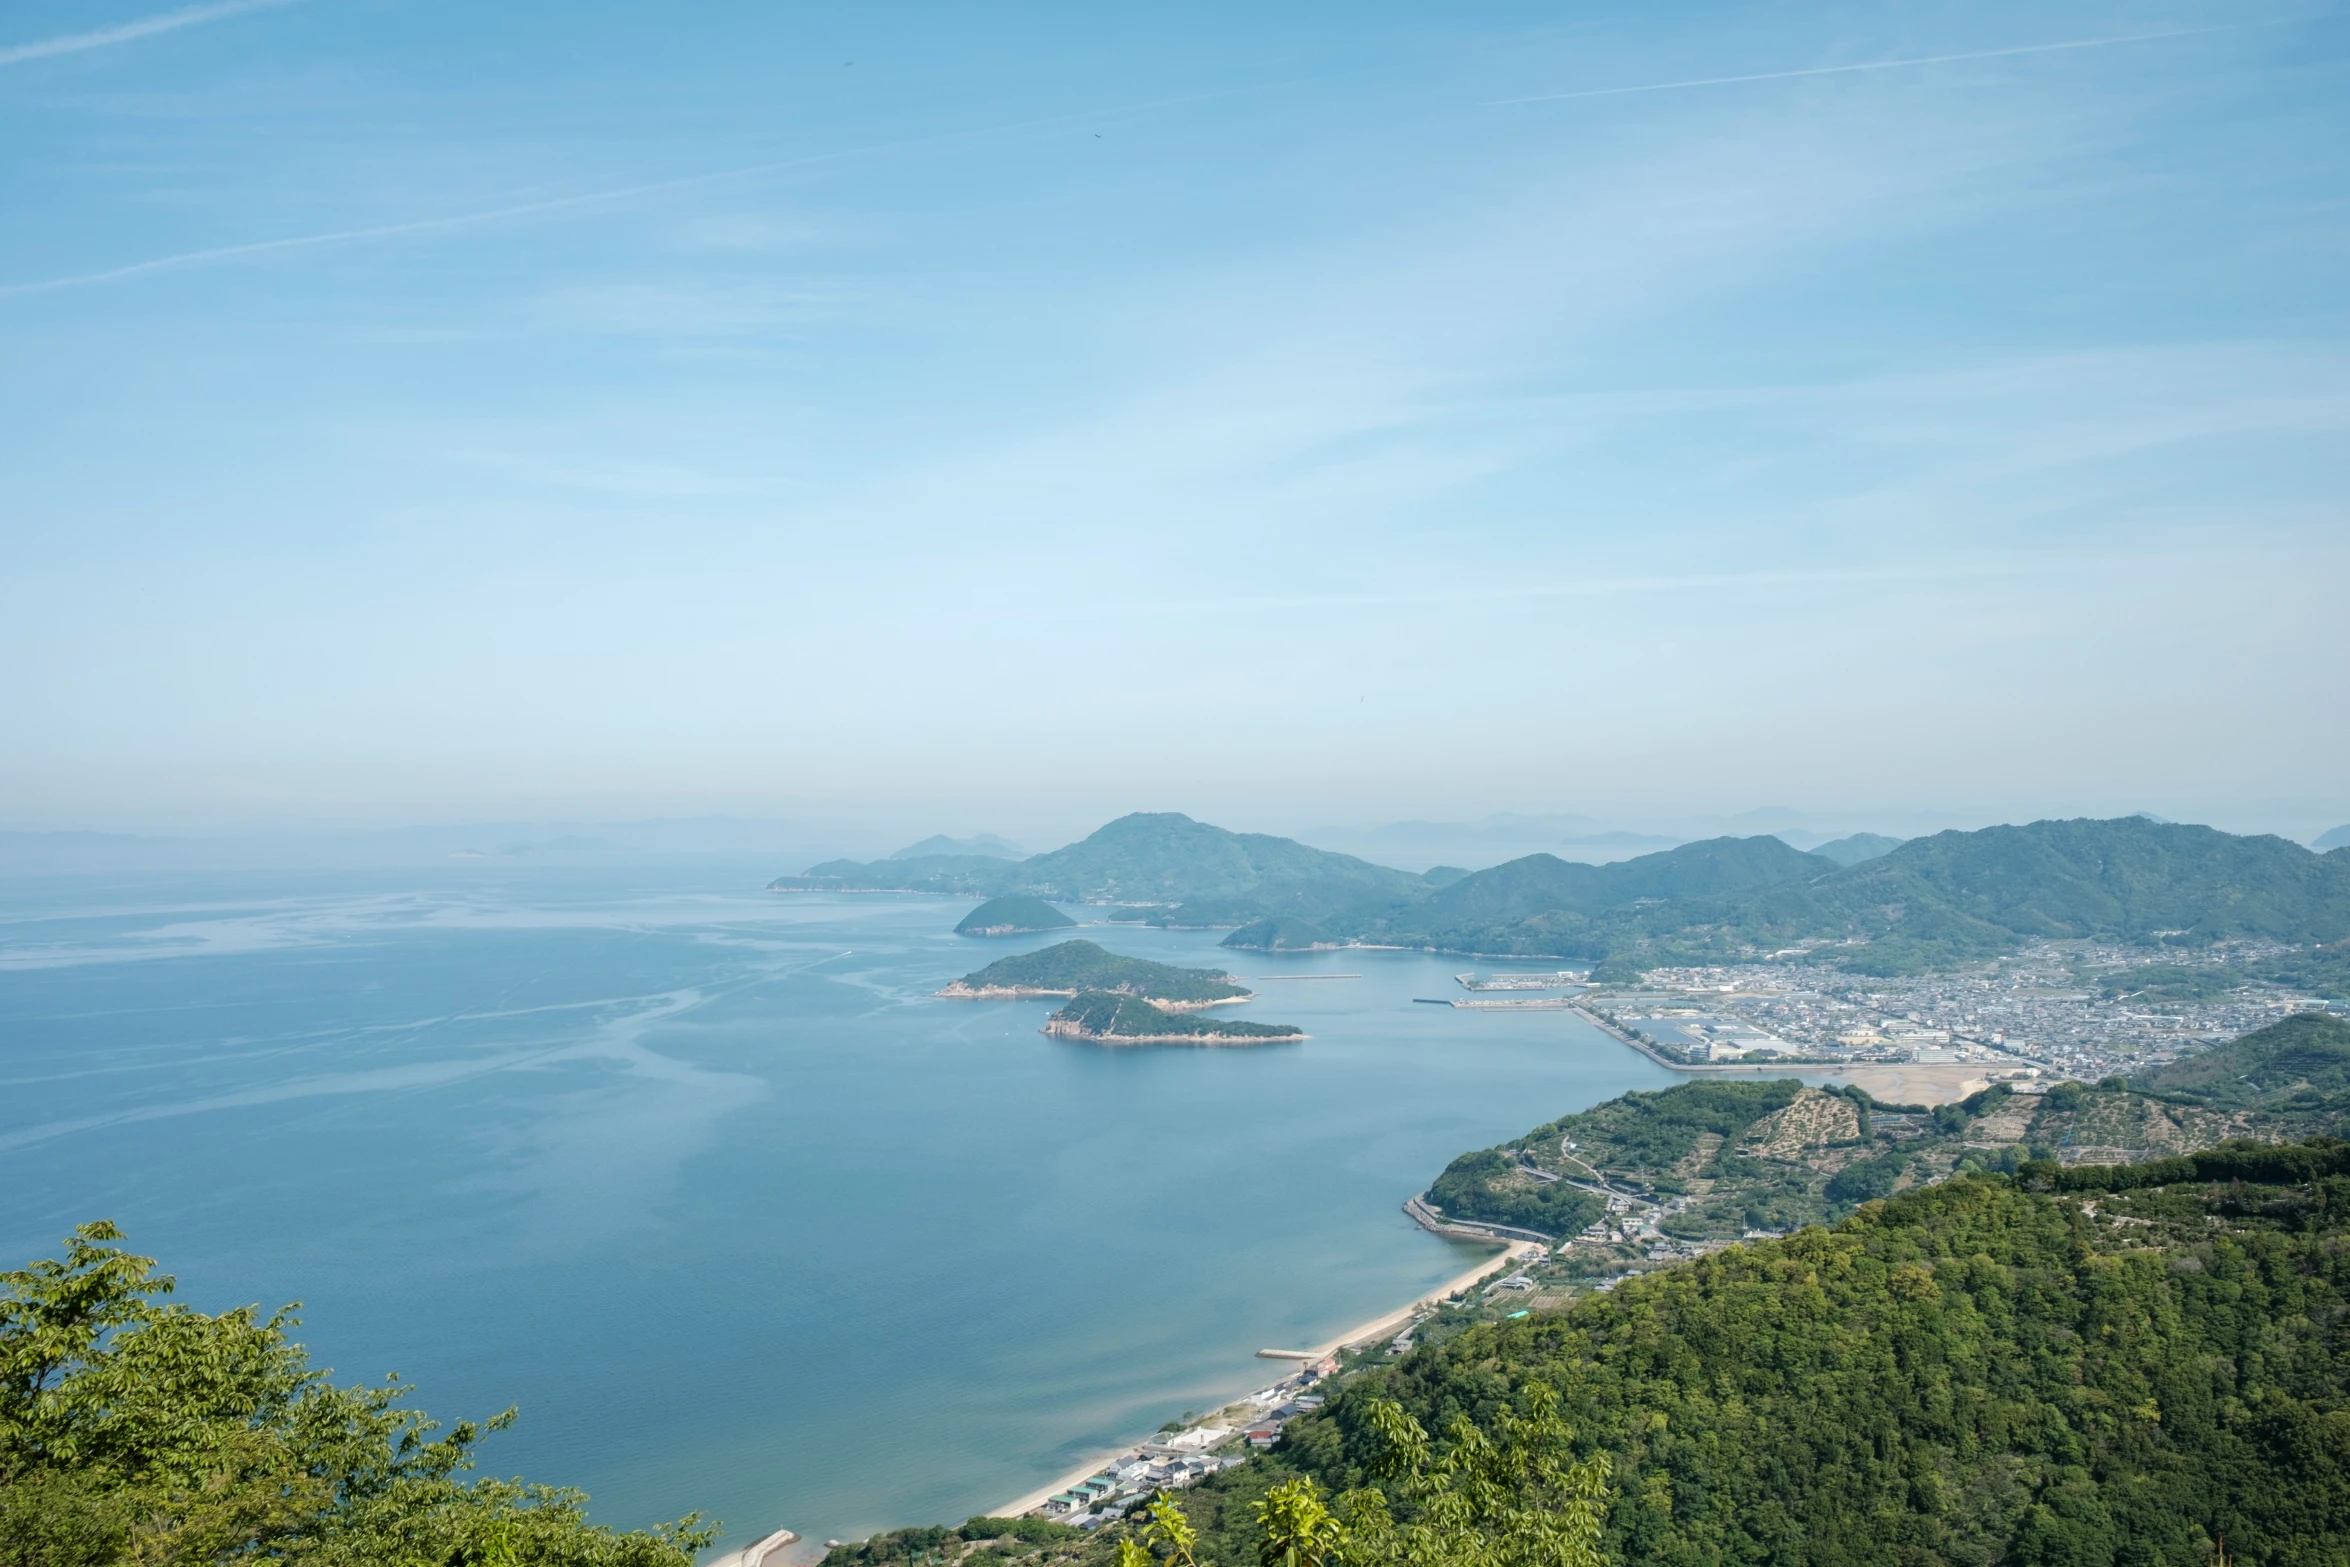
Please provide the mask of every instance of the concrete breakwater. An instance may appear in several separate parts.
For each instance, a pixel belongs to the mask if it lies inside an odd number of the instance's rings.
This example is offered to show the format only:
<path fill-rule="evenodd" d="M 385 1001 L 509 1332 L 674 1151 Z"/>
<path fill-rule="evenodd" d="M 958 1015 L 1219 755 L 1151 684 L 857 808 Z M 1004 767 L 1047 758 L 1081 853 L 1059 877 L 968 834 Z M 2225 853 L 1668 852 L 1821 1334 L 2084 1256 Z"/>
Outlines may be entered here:
<path fill-rule="evenodd" d="M 1402 1208 L 1425 1230 L 1454 1239 L 1500 1242 L 1520 1242 L 1547 1246 L 1555 1243 L 1556 1237 L 1527 1229 L 1478 1221 L 1448 1219 L 1421 1194 L 1409 1199 Z"/>

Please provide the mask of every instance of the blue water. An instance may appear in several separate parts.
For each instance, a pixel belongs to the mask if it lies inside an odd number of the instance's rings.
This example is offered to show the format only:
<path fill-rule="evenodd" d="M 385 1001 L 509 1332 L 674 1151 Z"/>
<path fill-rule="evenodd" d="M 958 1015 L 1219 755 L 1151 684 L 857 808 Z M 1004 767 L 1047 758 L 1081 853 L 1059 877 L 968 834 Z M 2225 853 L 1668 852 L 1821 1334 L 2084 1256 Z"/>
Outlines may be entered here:
<path fill-rule="evenodd" d="M 1308 1042 L 1253 1050 L 1105 1050 L 1043 1037 L 1044 1004 L 944 1002 L 929 993 L 979 963 L 1050 939 L 979 943 L 949 934 L 963 902 L 763 895 L 765 866 L 703 864 L 672 868 L 16 880 L 0 888 L 0 1258 L 47 1256 L 76 1221 L 112 1217 L 206 1309 L 300 1299 L 312 1357 L 348 1382 L 399 1370 L 443 1417 L 521 1406 L 520 1426 L 490 1442 L 486 1468 L 589 1488 L 599 1520 L 633 1526 L 695 1508 L 724 1517 L 736 1542 L 786 1523 L 814 1540 L 980 1512 L 1188 1408 L 1205 1409 L 1266 1379 L 1255 1348 L 1320 1340 L 1456 1273 L 1470 1257 L 1411 1226 L 1397 1208 L 1455 1153 L 1667 1075 L 1567 1014 L 1475 1015 L 1411 1002 L 1452 993 L 1453 960 L 1368 951 L 1273 957 L 1218 952 L 1215 934 L 1100 927 L 1084 933 L 1119 951 L 1258 974 L 1359 973 L 1360 980 L 1266 981 L 1243 1015 L 1304 1025 Z"/>

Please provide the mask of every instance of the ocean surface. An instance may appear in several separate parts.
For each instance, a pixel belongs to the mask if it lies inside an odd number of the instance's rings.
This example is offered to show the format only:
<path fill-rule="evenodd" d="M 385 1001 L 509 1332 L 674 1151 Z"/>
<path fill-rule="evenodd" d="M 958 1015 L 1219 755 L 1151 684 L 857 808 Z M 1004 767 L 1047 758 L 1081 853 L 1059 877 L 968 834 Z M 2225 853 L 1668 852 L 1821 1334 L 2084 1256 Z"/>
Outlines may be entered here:
<path fill-rule="evenodd" d="M 1100 1450 L 1272 1379 L 1254 1350 L 1322 1340 L 1457 1273 L 1477 1254 L 1416 1230 L 1398 1208 L 1455 1154 L 1669 1075 L 1566 1013 L 1479 1015 L 1412 1001 L 1454 995 L 1459 959 L 1361 951 L 1275 957 L 1219 951 L 1217 934 L 1098 926 L 1080 932 L 1118 951 L 1267 977 L 1241 1015 L 1305 1026 L 1310 1040 L 1262 1049 L 1102 1049 L 1042 1036 L 1048 1003 L 943 1002 L 929 993 L 982 962 L 1059 937 L 979 942 L 950 934 L 966 902 L 764 894 L 773 866 L 706 861 L 666 867 L 460 865 L 422 872 L 13 878 L 0 884 L 0 1266 L 52 1254 L 75 1222 L 111 1217 L 205 1309 L 299 1300 L 312 1358 L 348 1383 L 399 1371 L 442 1419 L 520 1407 L 520 1425 L 487 1443 L 484 1470 L 588 1488 L 598 1520 L 631 1527 L 696 1509 L 725 1519 L 732 1544 L 787 1524 L 813 1541 L 966 1516 L 1004 1502 Z"/>

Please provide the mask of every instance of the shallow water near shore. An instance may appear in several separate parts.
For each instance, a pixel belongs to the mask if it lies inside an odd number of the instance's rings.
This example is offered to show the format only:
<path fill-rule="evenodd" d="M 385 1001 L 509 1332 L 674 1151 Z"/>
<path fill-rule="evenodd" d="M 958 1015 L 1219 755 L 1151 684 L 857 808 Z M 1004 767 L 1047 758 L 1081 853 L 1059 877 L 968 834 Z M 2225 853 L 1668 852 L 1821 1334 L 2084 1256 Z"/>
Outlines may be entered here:
<path fill-rule="evenodd" d="M 347 1382 L 400 1371 L 444 1419 L 520 1405 L 521 1425 L 488 1443 L 483 1468 L 588 1488 L 598 1520 L 630 1527 L 695 1509 L 724 1518 L 733 1544 L 787 1524 L 812 1540 L 966 1516 L 1027 1490 L 1087 1455 L 1277 1375 L 1254 1351 L 1320 1341 L 1455 1274 L 1474 1253 L 1417 1230 L 1398 1208 L 1454 1155 L 1670 1074 L 1567 1013 L 1476 1014 L 1413 1002 L 1453 994 L 1462 959 L 1363 951 L 1273 956 L 1219 950 L 1219 934 L 1109 926 L 989 942 L 950 934 L 967 901 L 762 894 L 777 866 L 701 862 L 684 866 L 20 879 L 0 891 L 0 1264 L 52 1254 L 73 1223 L 108 1216 L 181 1279 L 180 1299 L 206 1309 L 300 1299 L 312 1358 Z M 940 1001 L 930 991 L 988 960 L 1075 934 L 1137 956 L 1231 968 L 1260 992 L 1231 1015 L 1304 1026 L 1308 1041 L 1251 1049 L 1101 1049 L 1041 1035 L 1051 1003 Z"/>

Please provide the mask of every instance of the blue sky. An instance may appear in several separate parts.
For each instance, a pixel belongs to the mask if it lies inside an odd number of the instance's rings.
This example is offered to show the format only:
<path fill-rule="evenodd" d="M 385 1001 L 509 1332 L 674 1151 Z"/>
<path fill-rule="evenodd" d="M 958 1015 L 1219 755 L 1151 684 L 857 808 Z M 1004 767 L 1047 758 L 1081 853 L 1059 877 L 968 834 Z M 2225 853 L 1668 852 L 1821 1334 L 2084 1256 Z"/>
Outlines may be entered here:
<path fill-rule="evenodd" d="M 1178 808 L 1240 826 L 1558 810 L 1629 821 L 1768 805 L 2016 817 L 2141 809 L 2305 835 L 2350 816 L 2350 656 L 2341 630 L 2350 449 L 2350 19 L 2323 8 L 2200 4 L 819 8 L 313 0 L 161 10 L 74 0 L 0 12 L 0 654 L 0 826 L 169 828 L 724 811 L 1051 835 L 1129 808 Z"/>

